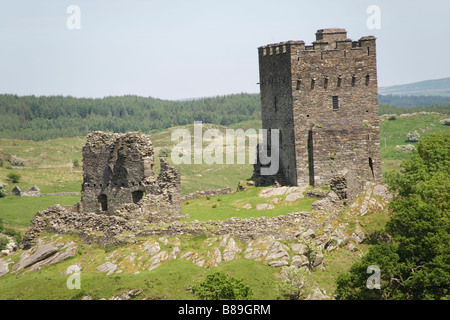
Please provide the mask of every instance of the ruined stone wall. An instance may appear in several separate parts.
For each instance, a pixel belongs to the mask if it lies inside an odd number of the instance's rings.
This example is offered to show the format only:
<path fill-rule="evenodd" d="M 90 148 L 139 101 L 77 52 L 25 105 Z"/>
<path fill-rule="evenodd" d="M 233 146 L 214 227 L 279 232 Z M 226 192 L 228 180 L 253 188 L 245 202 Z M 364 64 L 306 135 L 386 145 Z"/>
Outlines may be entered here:
<path fill-rule="evenodd" d="M 381 181 L 381 164 L 380 155 L 377 89 L 376 50 L 374 37 L 363 37 L 358 42 L 347 38 L 345 29 L 323 29 L 316 33 L 316 41 L 308 46 L 302 41 L 291 41 L 259 47 L 261 93 L 263 121 L 263 128 L 279 128 L 283 130 L 283 154 L 288 150 L 295 150 L 287 156 L 283 156 L 283 168 L 289 182 L 296 185 L 307 184 L 319 186 L 328 185 L 336 174 L 345 170 L 354 170 L 362 180 Z M 274 87 L 275 75 L 282 79 L 276 86 L 283 86 L 284 95 L 278 97 L 284 101 L 279 103 L 285 107 L 280 114 L 270 102 L 274 95 L 268 88 Z M 279 68 L 279 75 L 271 72 L 272 68 Z M 282 121 L 288 114 L 292 121 Z M 282 81 L 288 79 L 288 84 Z"/>
<path fill-rule="evenodd" d="M 86 143 L 82 150 L 83 160 L 83 180 L 81 196 L 81 207 L 85 212 L 112 213 L 122 205 L 130 203 L 137 204 L 146 198 L 148 206 L 150 202 L 155 210 L 164 210 L 172 213 L 181 212 L 181 198 L 180 178 L 178 170 L 169 166 L 165 160 L 161 158 L 161 173 L 156 179 L 153 172 L 154 152 L 151 141 L 145 135 L 134 132 L 122 134 L 112 133 L 94 132 L 88 135 Z"/>

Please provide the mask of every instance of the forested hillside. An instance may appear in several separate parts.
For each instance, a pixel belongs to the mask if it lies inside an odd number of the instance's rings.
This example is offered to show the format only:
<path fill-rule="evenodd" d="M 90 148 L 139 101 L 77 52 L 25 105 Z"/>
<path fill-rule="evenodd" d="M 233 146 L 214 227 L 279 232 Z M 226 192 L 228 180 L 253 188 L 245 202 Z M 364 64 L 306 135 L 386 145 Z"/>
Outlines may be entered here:
<path fill-rule="evenodd" d="M 77 98 L 69 96 L 21 96 L 6 94 L 0 95 L 0 138 L 12 138 L 32 140 L 37 141 L 65 137 L 86 136 L 89 132 L 97 130 L 108 132 L 117 132 L 140 131 L 146 133 L 154 132 L 177 126 L 192 124 L 196 121 L 226 126 L 250 120 L 261 120 L 261 106 L 259 94 L 242 94 L 237 94 L 181 101 L 163 100 L 151 97 L 125 96 L 98 98 Z M 447 105 L 439 104 L 447 101 L 445 97 L 390 97 L 396 101 L 380 97 L 380 114 L 398 114 L 424 111 L 450 114 L 450 97 Z M 401 104 L 406 105 L 416 105 L 416 107 L 400 108 Z M 425 101 L 429 105 L 433 102 L 438 103 L 431 106 L 421 106 Z M 394 105 L 385 104 L 385 101 L 395 102 Z"/>
<path fill-rule="evenodd" d="M 194 121 L 224 125 L 228 125 L 248 120 L 261 119 L 260 99 L 258 94 L 235 94 L 234 95 L 222 96 L 186 101 L 173 101 L 134 96 L 110 97 L 93 99 L 56 96 L 32 96 L 0 95 L 0 138 L 12 138 L 36 140 L 42 140 L 63 137 L 85 136 L 89 132 L 95 130 L 118 132 L 137 131 L 146 132 L 162 130 L 170 127 L 194 123 Z"/>

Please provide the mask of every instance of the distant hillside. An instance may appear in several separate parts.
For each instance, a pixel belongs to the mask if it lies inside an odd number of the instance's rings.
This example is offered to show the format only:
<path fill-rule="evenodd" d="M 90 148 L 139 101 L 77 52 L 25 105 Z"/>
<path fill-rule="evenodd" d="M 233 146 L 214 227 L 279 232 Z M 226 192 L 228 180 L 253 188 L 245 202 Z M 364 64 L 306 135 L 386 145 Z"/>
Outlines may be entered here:
<path fill-rule="evenodd" d="M 426 96 L 434 96 L 432 95 L 445 96 L 450 97 L 450 77 L 446 78 L 416 82 L 407 84 L 382 87 L 379 88 L 379 94 L 384 95 L 403 95 Z"/>

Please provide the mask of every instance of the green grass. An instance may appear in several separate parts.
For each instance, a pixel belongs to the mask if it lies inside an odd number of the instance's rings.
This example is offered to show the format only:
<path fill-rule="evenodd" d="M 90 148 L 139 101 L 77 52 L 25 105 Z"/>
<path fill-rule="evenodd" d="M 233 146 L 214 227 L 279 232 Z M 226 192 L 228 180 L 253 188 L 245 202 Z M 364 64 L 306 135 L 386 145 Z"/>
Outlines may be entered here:
<path fill-rule="evenodd" d="M 252 187 L 243 191 L 228 195 L 205 198 L 199 198 L 184 202 L 182 206 L 182 213 L 191 215 L 186 221 L 199 220 L 199 221 L 216 220 L 224 220 L 233 217 L 243 218 L 258 217 L 264 216 L 268 218 L 287 214 L 292 212 L 305 211 L 311 211 L 311 204 L 318 199 L 314 198 L 306 198 L 299 199 L 293 202 L 284 201 L 285 196 L 275 196 L 268 198 L 258 197 L 258 193 L 264 188 L 260 187 Z M 260 210 L 256 210 L 256 205 L 266 203 L 273 205 L 275 209 Z M 272 200 L 279 197 L 280 201 L 276 205 Z M 242 206 L 250 204 L 252 209 L 247 209 Z"/>
<path fill-rule="evenodd" d="M 12 195 L 8 195 L 5 197 L 0 199 L 0 218 L 3 219 L 5 226 L 23 231 L 27 229 L 31 220 L 35 215 L 39 211 L 47 209 L 47 208 L 56 204 L 65 205 L 73 205 L 80 201 L 80 196 L 52 196 L 30 197 L 20 197 Z"/>
<path fill-rule="evenodd" d="M 87 294 L 94 299 L 108 299 L 131 289 L 137 289 L 143 291 L 139 298 L 178 300 L 182 299 L 191 300 L 197 300 L 195 296 L 191 294 L 188 288 L 202 281 L 208 274 L 218 271 L 222 271 L 230 275 L 243 279 L 253 290 L 253 299 L 262 300 L 276 299 L 278 295 L 275 276 L 280 270 L 268 266 L 261 262 L 242 258 L 242 256 L 236 260 L 221 263 L 217 268 L 205 268 L 196 266 L 193 262 L 182 260 L 165 260 L 162 266 L 151 271 L 140 271 L 136 273 L 135 264 L 126 265 L 122 273 L 109 275 L 96 271 L 97 266 L 102 264 L 110 254 L 115 258 L 134 252 L 138 253 L 136 260 L 146 255 L 138 251 L 138 246 L 122 247 L 108 250 L 80 243 L 76 238 L 68 236 L 57 236 L 64 239 L 76 241 L 80 248 L 76 256 L 58 264 L 28 273 L 13 274 L 9 273 L 0 278 L 0 300 L 13 299 L 27 300 L 32 299 L 62 299 L 66 300 L 80 299 Z M 80 276 L 81 288 L 69 290 L 65 284 L 69 276 L 63 274 L 69 266 L 76 263 L 80 263 L 82 268 Z M 205 239 L 201 237 L 192 237 L 190 243 L 197 251 Z M 11 256 L 14 262 L 18 260 L 19 254 Z M 117 258 L 117 263 L 122 262 L 124 258 Z"/>

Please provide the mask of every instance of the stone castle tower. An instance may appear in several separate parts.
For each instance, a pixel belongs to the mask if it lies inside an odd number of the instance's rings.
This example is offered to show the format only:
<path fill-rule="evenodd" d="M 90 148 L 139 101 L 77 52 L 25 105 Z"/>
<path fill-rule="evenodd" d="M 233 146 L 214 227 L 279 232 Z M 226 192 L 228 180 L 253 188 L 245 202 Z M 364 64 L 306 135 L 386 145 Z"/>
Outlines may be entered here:
<path fill-rule="evenodd" d="M 322 186 L 329 185 L 336 176 L 345 176 L 361 184 L 369 180 L 380 181 L 381 177 L 377 85 L 376 48 L 375 37 L 371 36 L 363 37 L 357 41 L 348 40 L 346 30 L 338 28 L 317 30 L 316 39 L 310 46 L 301 41 L 290 41 L 258 47 L 259 55 L 260 84 L 262 111 L 262 125 L 264 129 L 280 129 L 280 169 L 277 175 L 285 184 Z"/>

